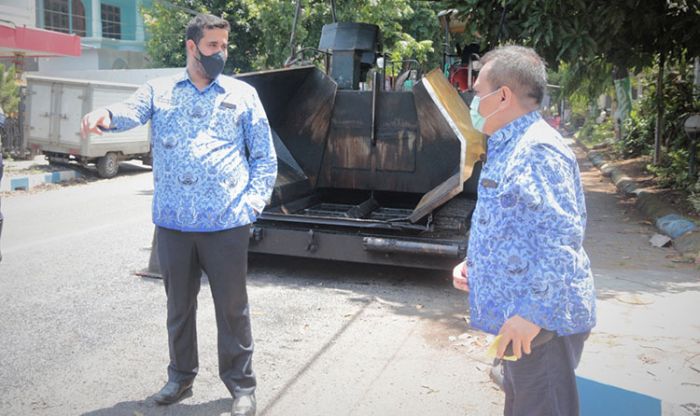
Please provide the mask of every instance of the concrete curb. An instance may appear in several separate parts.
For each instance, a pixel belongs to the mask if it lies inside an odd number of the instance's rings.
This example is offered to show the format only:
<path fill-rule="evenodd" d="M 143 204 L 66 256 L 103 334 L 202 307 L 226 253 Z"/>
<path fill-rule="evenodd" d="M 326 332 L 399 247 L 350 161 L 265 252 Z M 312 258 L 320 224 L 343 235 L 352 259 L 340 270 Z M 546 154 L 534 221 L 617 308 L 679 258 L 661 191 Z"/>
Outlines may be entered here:
<path fill-rule="evenodd" d="M 700 226 L 690 219 L 682 215 L 665 201 L 659 198 L 657 194 L 643 190 L 620 170 L 608 163 L 601 152 L 592 150 L 576 139 L 577 144 L 586 151 L 588 158 L 605 176 L 609 177 L 619 190 L 626 195 L 636 197 L 635 206 L 646 216 L 653 220 L 658 230 L 672 239 L 674 248 L 686 256 L 700 259 Z"/>
<path fill-rule="evenodd" d="M 74 170 L 62 170 L 64 171 L 59 171 L 35 174 L 16 175 L 16 176 L 8 174 L 2 181 L 0 184 L 0 192 L 5 192 L 19 190 L 29 190 L 39 185 L 47 183 L 57 183 L 77 178 L 82 176 L 80 173 Z"/>

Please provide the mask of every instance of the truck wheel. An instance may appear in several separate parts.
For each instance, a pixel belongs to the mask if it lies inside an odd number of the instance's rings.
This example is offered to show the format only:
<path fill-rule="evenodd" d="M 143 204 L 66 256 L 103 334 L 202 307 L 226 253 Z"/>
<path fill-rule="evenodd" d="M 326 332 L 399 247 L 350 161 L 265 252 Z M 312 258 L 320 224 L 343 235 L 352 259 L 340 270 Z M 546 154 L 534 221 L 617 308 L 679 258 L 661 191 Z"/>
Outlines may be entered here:
<path fill-rule="evenodd" d="M 109 152 L 104 156 L 99 158 L 97 162 L 97 167 L 98 175 L 103 178 L 111 178 L 115 176 L 118 172 L 119 167 L 119 163 L 117 154 L 113 152 Z"/>

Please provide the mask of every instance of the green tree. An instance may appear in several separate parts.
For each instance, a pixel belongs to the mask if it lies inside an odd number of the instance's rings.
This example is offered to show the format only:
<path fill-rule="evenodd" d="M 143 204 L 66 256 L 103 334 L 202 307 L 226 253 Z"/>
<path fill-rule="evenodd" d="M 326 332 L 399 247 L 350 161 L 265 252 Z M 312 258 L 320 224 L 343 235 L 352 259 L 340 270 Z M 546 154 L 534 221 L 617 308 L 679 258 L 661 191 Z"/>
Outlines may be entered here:
<path fill-rule="evenodd" d="M 7 116 L 14 114 L 18 111 L 18 105 L 20 100 L 19 95 L 19 87 L 16 80 L 16 74 L 14 66 L 11 66 L 7 71 L 4 66 L 5 65 L 0 64 L 0 107 Z"/>
<path fill-rule="evenodd" d="M 150 36 L 147 48 L 155 66 L 183 66 L 185 62 L 184 39 L 184 27 L 193 12 L 205 12 L 223 16 L 231 23 L 231 48 L 226 70 L 237 72 L 283 67 L 291 52 L 290 38 L 295 10 L 295 0 L 169 0 L 156 0 L 151 8 L 144 10 L 145 22 Z M 431 2 L 415 0 L 345 0 L 337 2 L 337 21 L 355 21 L 377 24 L 382 32 L 384 51 L 398 59 L 417 58 L 428 67 L 438 65 L 440 58 L 433 45 L 441 37 L 435 11 L 439 7 Z M 300 47 L 317 47 L 323 25 L 332 22 L 330 0 L 301 0 L 302 12 L 296 28 L 296 44 Z"/>
<path fill-rule="evenodd" d="M 577 89 L 584 80 L 606 78 L 611 81 L 613 71 L 617 78 L 625 78 L 631 69 L 635 73 L 658 62 L 656 109 L 656 130 L 655 163 L 659 161 L 661 137 L 663 129 L 663 72 L 668 61 L 677 62 L 684 56 L 700 56 L 700 3 L 696 0 L 628 0 L 611 2 L 606 0 L 572 0 L 565 2 L 546 0 L 534 2 L 527 0 L 503 0 L 495 4 L 486 0 L 450 0 L 447 4 L 458 9 L 466 18 L 468 32 L 481 41 L 482 46 L 490 48 L 504 42 L 513 42 L 531 46 L 544 57 L 552 68 L 557 69 L 561 62 L 569 63 L 572 76 L 568 79 L 573 83 L 565 86 L 568 91 Z M 590 82 L 588 86 L 601 86 L 598 81 Z"/>
<path fill-rule="evenodd" d="M 528 0 L 504 0 L 497 2 L 486 0 L 453 0 L 445 2 L 447 6 L 456 8 L 467 21 L 467 31 L 486 48 L 492 48 L 502 42 L 513 42 L 533 47 L 556 70 L 561 61 L 580 66 L 581 71 L 590 64 L 600 60 L 622 68 L 639 69 L 651 65 L 660 51 L 677 58 L 686 50 L 695 56 L 700 52 L 700 27 L 697 23 L 700 16 L 700 4 L 694 0 L 628 0 L 612 2 L 605 0 L 572 0 L 564 2 L 553 0 L 532 1 Z"/>
<path fill-rule="evenodd" d="M 183 1 L 173 0 L 175 3 L 154 1 L 151 8 L 142 8 L 145 26 L 149 35 L 146 45 L 146 49 L 154 67 L 184 67 L 186 63 L 185 40 L 185 28 L 193 13 L 184 5 L 191 6 Z"/>
<path fill-rule="evenodd" d="M 229 55 L 224 72 L 229 73 L 247 72 L 253 70 L 258 54 L 257 48 L 260 35 L 260 30 L 253 22 L 250 5 L 255 2 L 228 0 L 202 0 L 198 1 L 184 0 L 155 0 L 151 8 L 143 8 L 144 21 L 150 37 L 145 45 L 155 67 L 184 67 L 186 63 L 185 38 L 185 29 L 188 21 L 197 13 L 208 13 L 220 16 L 227 20 L 231 26 L 231 40 L 229 48 Z"/>

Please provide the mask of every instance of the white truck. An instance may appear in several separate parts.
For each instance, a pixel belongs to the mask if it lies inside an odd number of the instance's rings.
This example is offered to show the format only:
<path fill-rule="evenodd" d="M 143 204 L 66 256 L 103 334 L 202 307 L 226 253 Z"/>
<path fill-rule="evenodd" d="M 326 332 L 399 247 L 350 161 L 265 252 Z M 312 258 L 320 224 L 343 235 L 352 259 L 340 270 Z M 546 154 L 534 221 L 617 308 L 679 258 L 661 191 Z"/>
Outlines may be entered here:
<path fill-rule="evenodd" d="M 83 165 L 96 164 L 98 175 L 104 178 L 114 177 L 118 173 L 120 160 L 140 159 L 144 164 L 151 165 L 150 124 L 120 133 L 106 132 L 101 135 L 91 135 L 83 140 L 80 134 L 80 122 L 83 115 L 95 109 L 122 101 L 127 98 L 146 80 L 160 76 L 169 75 L 184 69 L 169 68 L 165 69 L 125 70 L 75 71 L 64 73 L 26 75 L 27 91 L 24 128 L 25 142 L 32 152 L 45 154 L 50 163 L 63 163 L 75 161 Z"/>

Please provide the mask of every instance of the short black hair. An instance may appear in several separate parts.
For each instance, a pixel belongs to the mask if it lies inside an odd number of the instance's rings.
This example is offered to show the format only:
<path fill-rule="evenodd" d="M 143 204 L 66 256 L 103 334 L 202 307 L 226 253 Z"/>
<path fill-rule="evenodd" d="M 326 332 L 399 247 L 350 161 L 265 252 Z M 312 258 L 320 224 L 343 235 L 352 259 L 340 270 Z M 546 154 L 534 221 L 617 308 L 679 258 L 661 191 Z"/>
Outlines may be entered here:
<path fill-rule="evenodd" d="M 189 21 L 186 30 L 186 40 L 192 39 L 197 45 L 204 35 L 204 29 L 224 29 L 230 32 L 230 26 L 229 22 L 222 18 L 208 14 L 198 14 Z"/>

